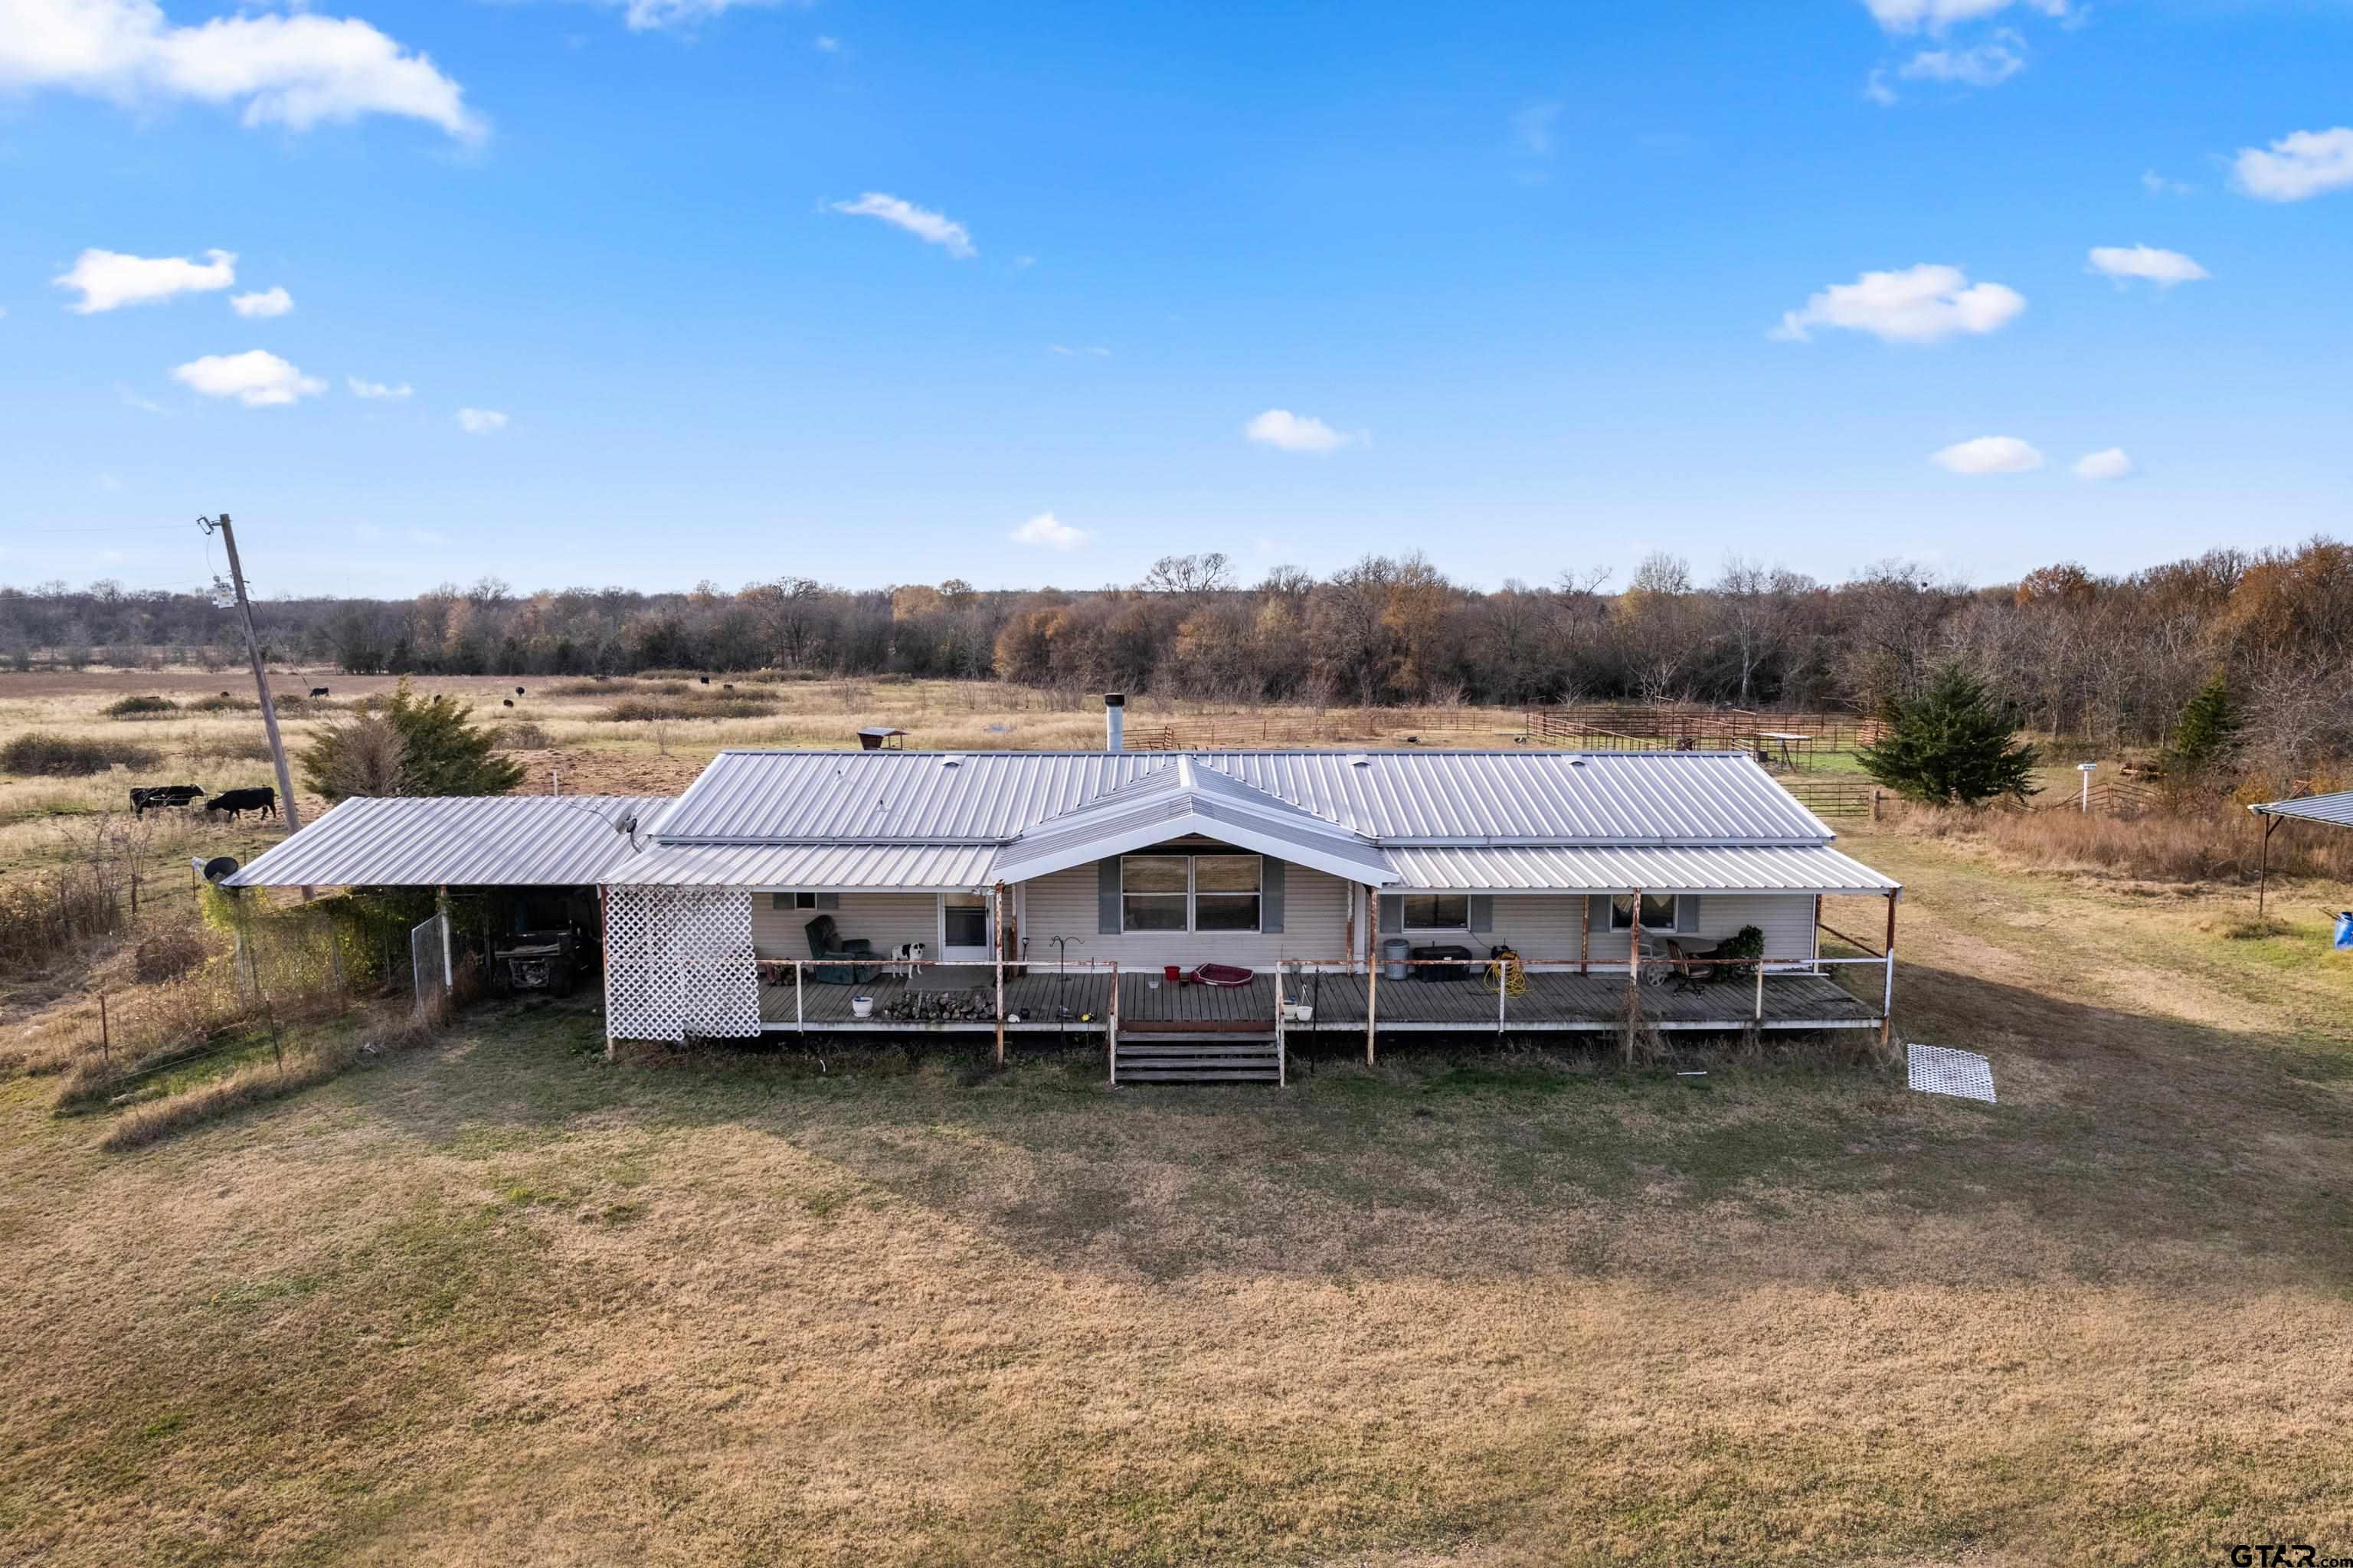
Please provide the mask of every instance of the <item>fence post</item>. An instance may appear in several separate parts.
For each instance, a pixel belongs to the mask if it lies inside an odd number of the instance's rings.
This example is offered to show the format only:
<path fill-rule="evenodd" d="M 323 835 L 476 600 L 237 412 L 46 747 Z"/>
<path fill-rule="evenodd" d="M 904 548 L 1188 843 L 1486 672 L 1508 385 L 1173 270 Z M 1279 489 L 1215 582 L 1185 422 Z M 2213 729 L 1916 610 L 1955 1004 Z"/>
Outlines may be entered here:
<path fill-rule="evenodd" d="M 111 1033 L 109 1022 L 107 995 L 102 990 L 99 994 L 99 1004 L 101 1026 L 101 1059 L 111 1066 Z"/>

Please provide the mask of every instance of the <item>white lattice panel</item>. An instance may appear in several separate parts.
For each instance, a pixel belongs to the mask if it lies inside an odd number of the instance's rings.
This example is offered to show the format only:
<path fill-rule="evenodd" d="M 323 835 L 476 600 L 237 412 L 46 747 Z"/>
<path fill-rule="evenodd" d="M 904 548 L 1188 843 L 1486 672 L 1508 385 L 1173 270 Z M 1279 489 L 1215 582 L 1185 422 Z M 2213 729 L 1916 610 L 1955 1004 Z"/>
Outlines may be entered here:
<path fill-rule="evenodd" d="M 1989 1057 L 1956 1049 L 1907 1044 L 1908 1086 L 1915 1090 L 1971 1098 L 1991 1103 L 1997 1099 Z"/>
<path fill-rule="evenodd" d="M 750 894 L 738 890 L 614 885 L 607 889 L 607 1032 L 619 1039 L 678 1041 L 687 1035 L 750 1037 L 761 1031 Z"/>

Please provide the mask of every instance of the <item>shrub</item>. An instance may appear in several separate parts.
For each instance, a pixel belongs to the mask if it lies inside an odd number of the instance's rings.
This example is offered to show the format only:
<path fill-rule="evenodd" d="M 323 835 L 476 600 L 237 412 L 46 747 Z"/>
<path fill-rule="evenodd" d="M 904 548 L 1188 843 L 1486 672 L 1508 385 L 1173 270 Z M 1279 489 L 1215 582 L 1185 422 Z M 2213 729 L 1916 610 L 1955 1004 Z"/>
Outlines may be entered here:
<path fill-rule="evenodd" d="M 667 721 L 767 717 L 777 712 L 775 702 L 731 694 L 716 694 L 708 695 L 682 695 L 657 698 L 632 697 L 607 708 L 601 716 L 608 722 Z"/>
<path fill-rule="evenodd" d="M 206 947 L 200 934 L 185 927 L 174 927 L 151 936 L 137 946 L 134 954 L 134 971 L 139 980 L 145 983 L 155 983 L 177 978 L 202 963 L 206 956 Z"/>
<path fill-rule="evenodd" d="M 166 698 L 156 695 L 133 695 L 121 698 L 108 705 L 103 711 L 107 716 L 117 718 L 140 718 L 177 712 L 177 705 Z"/>
<path fill-rule="evenodd" d="M 160 761 L 160 754 L 152 748 L 108 742 L 85 741 L 42 732 L 27 732 L 0 746 L 0 770 L 26 776 L 73 777 L 97 774 L 115 765 L 135 768 L 152 767 Z"/>
<path fill-rule="evenodd" d="M 552 742 L 545 729 L 535 723 L 521 721 L 495 726 L 491 732 L 494 747 L 504 750 L 539 750 L 550 748 Z"/>
<path fill-rule="evenodd" d="M 364 775 L 379 785 L 387 768 L 397 773 L 397 789 L 376 789 L 377 793 L 419 795 L 495 795 L 507 793 L 523 779 L 521 767 L 493 755 L 493 736 L 472 722 L 472 707 L 444 694 L 420 699 L 405 678 L 389 698 L 375 703 L 353 723 L 322 731 L 303 752 L 302 765 L 306 781 L 332 802 L 349 797 L 353 779 Z M 392 768 L 387 734 L 398 736 L 396 768 Z M 361 759 L 353 753 L 364 747 L 371 754 Z"/>

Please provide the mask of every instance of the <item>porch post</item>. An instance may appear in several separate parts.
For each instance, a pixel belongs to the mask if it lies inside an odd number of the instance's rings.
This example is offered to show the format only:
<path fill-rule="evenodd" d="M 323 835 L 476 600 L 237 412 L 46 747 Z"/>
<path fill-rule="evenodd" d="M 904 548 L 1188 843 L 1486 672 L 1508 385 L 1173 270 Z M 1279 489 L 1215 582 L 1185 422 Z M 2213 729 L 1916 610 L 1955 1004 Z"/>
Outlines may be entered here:
<path fill-rule="evenodd" d="M 1366 1060 L 1368 1066 L 1374 1065 L 1376 1058 L 1376 1030 L 1377 1012 L 1377 993 L 1381 967 L 1378 962 L 1368 963 L 1367 979 L 1367 1010 L 1366 1044 Z"/>
<path fill-rule="evenodd" d="M 1763 1017 L 1763 1001 L 1765 960 L 1761 951 L 1755 964 L 1755 1018 L 1760 1024 Z"/>
<path fill-rule="evenodd" d="M 804 961 L 797 958 L 793 960 L 795 981 L 796 1029 L 797 1033 L 806 1033 L 804 1001 Z"/>
<path fill-rule="evenodd" d="M 606 993 L 606 1005 L 604 1011 L 606 1039 L 605 1056 L 609 1061 L 616 1058 L 616 1043 L 611 1032 L 611 985 L 609 904 L 607 885 L 598 885 L 600 927 L 600 965 Z"/>
<path fill-rule="evenodd" d="M 1641 912 L 1642 900 L 1642 891 L 1637 887 L 1632 894 L 1630 930 L 1630 991 L 1633 1000 L 1639 1001 L 1640 965 L 1640 946 L 1641 936 Z"/>
<path fill-rule="evenodd" d="M 2258 908 L 2259 920 L 2264 916 L 2268 878 L 2268 853 L 2270 838 L 2280 819 L 2266 814 L 2262 843 Z"/>
<path fill-rule="evenodd" d="M 1588 893 L 1580 897 L 1580 955 L 1579 976 L 1589 974 L 1589 952 L 1591 894 Z"/>
<path fill-rule="evenodd" d="M 1113 1086 L 1117 1086 L 1116 1066 L 1116 1044 L 1119 1028 L 1120 989 L 1121 983 L 1118 965 L 1115 959 L 1111 961 L 1111 978 L 1106 1034 L 1109 1082 Z"/>
<path fill-rule="evenodd" d="M 1275 1019 L 1275 1042 L 1277 1049 L 1278 1087 L 1287 1086 L 1287 1042 L 1285 1023 L 1284 980 L 1282 970 L 1278 963 L 1275 974 L 1275 998 L 1277 1005 Z"/>
<path fill-rule="evenodd" d="M 992 898 L 995 919 L 993 927 L 997 939 L 992 945 L 995 971 L 996 1013 L 994 1058 L 997 1065 L 1001 1066 L 1005 1060 L 1004 945 L 1006 934 L 1003 924 L 1004 902 L 1004 883 L 994 884 Z"/>
<path fill-rule="evenodd" d="M 1494 967 L 1496 975 L 1498 1001 L 1496 1028 L 1500 1038 L 1505 1032 L 1506 1001 L 1511 975 L 1511 959 L 1505 958 L 1495 960 Z"/>
<path fill-rule="evenodd" d="M 437 913 L 440 921 L 441 953 L 443 960 L 445 993 L 454 990 L 454 971 L 452 957 L 449 919 L 451 909 L 447 885 L 437 887 Z"/>
<path fill-rule="evenodd" d="M 1883 957 L 1884 973 L 1881 1043 L 1883 1050 L 1891 1043 L 1894 951 L 1898 892 L 1892 889 L 1887 895 L 1887 912 Z"/>

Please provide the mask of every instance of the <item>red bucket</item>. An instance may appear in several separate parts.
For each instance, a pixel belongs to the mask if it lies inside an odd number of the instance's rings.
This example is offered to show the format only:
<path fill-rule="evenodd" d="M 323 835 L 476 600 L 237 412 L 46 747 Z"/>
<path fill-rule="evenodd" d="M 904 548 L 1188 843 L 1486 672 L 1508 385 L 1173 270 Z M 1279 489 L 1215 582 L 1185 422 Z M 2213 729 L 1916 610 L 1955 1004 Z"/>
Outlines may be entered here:
<path fill-rule="evenodd" d="M 1164 977 L 1166 983 L 1172 986 L 1180 984 L 1182 980 L 1180 966 L 1171 964 L 1164 967 Z"/>

